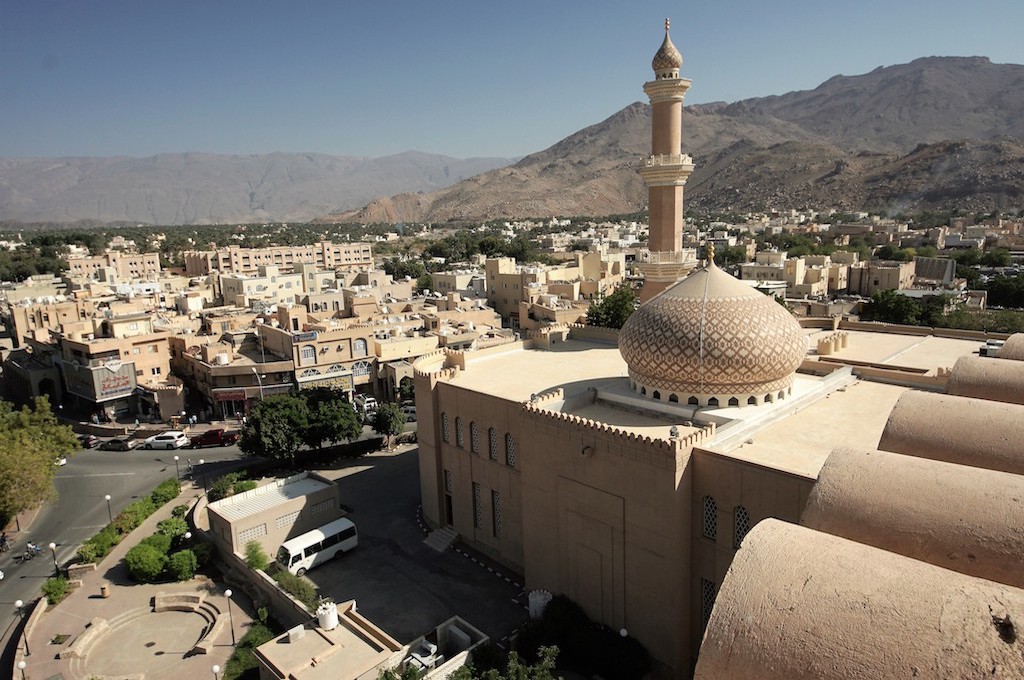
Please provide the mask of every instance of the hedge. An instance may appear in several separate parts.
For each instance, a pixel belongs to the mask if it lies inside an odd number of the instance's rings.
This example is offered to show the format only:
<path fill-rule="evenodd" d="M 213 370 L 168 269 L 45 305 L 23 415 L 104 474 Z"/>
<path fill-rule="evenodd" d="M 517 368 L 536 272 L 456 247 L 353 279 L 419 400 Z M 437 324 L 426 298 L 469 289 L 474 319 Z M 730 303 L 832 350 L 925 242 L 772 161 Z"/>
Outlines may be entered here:
<path fill-rule="evenodd" d="M 312 612 L 316 610 L 318 602 L 318 596 L 317 589 L 310 582 L 305 580 L 286 571 L 279 571 L 272 576 L 284 590 L 303 603 Z"/>
<path fill-rule="evenodd" d="M 93 563 L 103 559 L 125 536 L 136 528 L 160 507 L 178 496 L 180 492 L 180 483 L 175 479 L 171 478 L 158 485 L 149 496 L 141 498 L 125 507 L 107 526 L 94 536 L 86 541 L 78 550 L 78 560 L 83 563 Z"/>

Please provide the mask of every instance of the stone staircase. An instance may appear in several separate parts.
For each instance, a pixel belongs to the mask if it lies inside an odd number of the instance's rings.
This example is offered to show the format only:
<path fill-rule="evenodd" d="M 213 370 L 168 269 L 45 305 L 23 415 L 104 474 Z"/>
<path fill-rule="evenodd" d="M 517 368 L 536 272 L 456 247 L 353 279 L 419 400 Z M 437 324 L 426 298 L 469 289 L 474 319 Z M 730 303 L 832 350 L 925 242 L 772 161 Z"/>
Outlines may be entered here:
<path fill-rule="evenodd" d="M 431 532 L 424 541 L 425 544 L 438 552 L 445 552 L 458 538 L 458 534 L 450 527 L 442 527 Z"/>

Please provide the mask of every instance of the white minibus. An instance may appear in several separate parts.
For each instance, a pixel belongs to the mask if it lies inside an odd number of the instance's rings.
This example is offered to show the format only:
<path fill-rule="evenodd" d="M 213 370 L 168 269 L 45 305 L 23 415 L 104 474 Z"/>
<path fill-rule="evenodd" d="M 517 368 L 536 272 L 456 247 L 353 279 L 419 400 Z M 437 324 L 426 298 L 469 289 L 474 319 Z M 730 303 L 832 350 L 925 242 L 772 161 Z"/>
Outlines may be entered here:
<path fill-rule="evenodd" d="M 277 561 L 281 567 L 296 575 L 301 576 L 309 569 L 333 558 L 337 554 L 347 552 L 358 545 L 358 536 L 356 527 L 353 522 L 345 518 L 341 518 L 282 543 L 277 555 Z"/>

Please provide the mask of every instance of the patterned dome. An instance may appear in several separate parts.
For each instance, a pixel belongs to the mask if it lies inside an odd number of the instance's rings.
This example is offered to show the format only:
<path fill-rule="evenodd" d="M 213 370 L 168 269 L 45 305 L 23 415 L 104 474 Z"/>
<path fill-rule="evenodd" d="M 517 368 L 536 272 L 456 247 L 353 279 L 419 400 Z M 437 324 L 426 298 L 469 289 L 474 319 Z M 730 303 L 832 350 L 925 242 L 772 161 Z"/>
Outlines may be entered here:
<path fill-rule="evenodd" d="M 681 54 L 672 42 L 669 36 L 669 23 L 666 19 L 665 36 L 663 43 L 652 61 L 652 67 L 656 74 L 667 71 L 677 71 L 681 68 L 683 61 Z"/>
<path fill-rule="evenodd" d="M 795 372 L 806 355 L 807 340 L 796 319 L 772 298 L 739 281 L 712 263 L 665 290 L 641 307 L 628 319 L 619 336 L 620 353 L 628 365 L 630 379 L 635 389 L 660 400 L 705 405 L 758 404 L 788 396 Z"/>

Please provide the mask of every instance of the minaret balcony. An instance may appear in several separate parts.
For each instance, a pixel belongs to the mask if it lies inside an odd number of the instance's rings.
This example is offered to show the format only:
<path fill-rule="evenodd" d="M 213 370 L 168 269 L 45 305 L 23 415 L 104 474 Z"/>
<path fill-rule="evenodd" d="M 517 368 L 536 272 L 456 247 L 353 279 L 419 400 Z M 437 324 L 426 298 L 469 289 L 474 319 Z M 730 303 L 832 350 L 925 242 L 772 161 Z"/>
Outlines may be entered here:
<path fill-rule="evenodd" d="M 647 186 L 683 186 L 694 169 L 692 157 L 686 154 L 665 154 L 663 155 L 652 155 L 645 159 L 643 168 L 639 171 Z"/>

